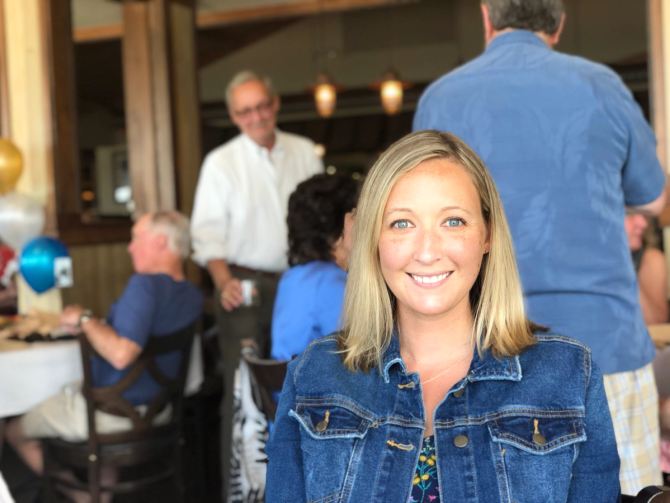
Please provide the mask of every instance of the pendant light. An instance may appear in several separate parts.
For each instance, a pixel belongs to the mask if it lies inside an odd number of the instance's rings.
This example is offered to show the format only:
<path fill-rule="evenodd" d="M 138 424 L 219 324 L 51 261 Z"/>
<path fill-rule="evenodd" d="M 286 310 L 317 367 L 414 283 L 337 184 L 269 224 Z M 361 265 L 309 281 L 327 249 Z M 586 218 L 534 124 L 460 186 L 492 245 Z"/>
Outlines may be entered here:
<path fill-rule="evenodd" d="M 337 98 L 337 89 L 333 82 L 333 81 L 329 74 L 323 72 L 316 76 L 316 83 L 314 87 L 314 95 L 316 107 L 319 116 L 326 118 L 331 116 L 335 109 Z"/>
<path fill-rule="evenodd" d="M 393 115 L 399 112 L 402 106 L 403 98 L 403 84 L 396 72 L 392 70 L 388 70 L 383 74 L 380 92 L 382 105 L 385 111 L 389 115 Z"/>
<path fill-rule="evenodd" d="M 387 115 L 393 115 L 399 113 L 402 108 L 404 90 L 409 88 L 413 85 L 409 82 L 401 80 L 397 72 L 392 69 L 388 69 L 382 76 L 382 80 L 374 83 L 369 87 L 380 92 L 381 103 L 383 108 Z"/>

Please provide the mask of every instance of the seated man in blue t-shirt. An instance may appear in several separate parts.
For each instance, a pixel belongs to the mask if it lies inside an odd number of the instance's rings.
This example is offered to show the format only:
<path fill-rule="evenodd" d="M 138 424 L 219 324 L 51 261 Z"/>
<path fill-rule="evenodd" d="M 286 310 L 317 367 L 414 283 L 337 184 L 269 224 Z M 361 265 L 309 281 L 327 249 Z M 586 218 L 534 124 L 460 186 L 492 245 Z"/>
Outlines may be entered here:
<path fill-rule="evenodd" d="M 64 309 L 61 318 L 63 324 L 84 332 L 93 347 L 100 356 L 92 358 L 92 385 L 98 387 L 114 385 L 123 377 L 140 354 L 150 338 L 170 334 L 188 326 L 198 319 L 202 311 L 203 299 L 201 292 L 185 278 L 183 264 L 190 251 L 188 219 L 179 213 L 170 211 L 148 214 L 139 219 L 132 229 L 132 240 L 128 248 L 135 272 L 118 301 L 111 306 L 106 323 L 93 317 L 91 312 L 77 306 L 70 306 Z M 57 437 L 72 441 L 82 441 L 87 438 L 86 405 L 79 383 L 73 383 L 23 416 L 12 421 L 7 426 L 7 439 L 28 466 L 40 475 L 43 463 L 39 438 Z M 150 400 L 162 389 L 146 371 L 122 396 L 143 413 Z M 133 425 L 128 418 L 97 412 L 96 427 L 100 433 L 114 433 L 130 429 Z M 161 356 L 157 362 L 162 371 L 171 377 L 177 374 L 181 355 L 177 352 Z M 168 422 L 170 411 L 167 407 L 157 418 L 157 422 Z"/>

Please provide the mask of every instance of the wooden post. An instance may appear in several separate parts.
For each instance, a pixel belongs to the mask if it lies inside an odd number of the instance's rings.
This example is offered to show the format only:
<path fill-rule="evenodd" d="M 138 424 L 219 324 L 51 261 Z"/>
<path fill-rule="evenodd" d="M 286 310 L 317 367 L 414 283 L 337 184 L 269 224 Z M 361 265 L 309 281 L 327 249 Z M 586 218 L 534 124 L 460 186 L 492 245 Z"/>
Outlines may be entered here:
<path fill-rule="evenodd" d="M 201 138 L 196 69 L 195 38 L 195 10 L 193 2 L 186 0 L 137 0 L 123 2 L 123 45 L 125 99 L 130 171 L 136 217 L 147 212 L 166 209 L 179 209 L 188 215 L 191 211 L 201 158 Z"/>
<path fill-rule="evenodd" d="M 17 186 L 17 191 L 29 194 L 44 205 L 46 214 L 45 234 L 57 236 L 57 212 L 56 183 L 72 183 L 71 175 L 76 172 L 78 155 L 76 143 L 76 111 L 74 97 L 74 84 L 72 36 L 70 0 L 4 0 L 3 5 L 0 47 L 5 52 L 0 57 L 0 66 L 5 64 L 6 91 L 0 83 L 0 105 L 2 109 L 3 132 L 8 129 L 9 136 L 22 152 L 24 159 L 23 173 Z M 39 296 L 19 280 L 19 312 L 25 312 L 30 306 L 56 313 L 62 309 L 61 292 L 56 288 Z M 76 208 L 78 201 L 64 200 L 59 202 L 62 208 Z"/>

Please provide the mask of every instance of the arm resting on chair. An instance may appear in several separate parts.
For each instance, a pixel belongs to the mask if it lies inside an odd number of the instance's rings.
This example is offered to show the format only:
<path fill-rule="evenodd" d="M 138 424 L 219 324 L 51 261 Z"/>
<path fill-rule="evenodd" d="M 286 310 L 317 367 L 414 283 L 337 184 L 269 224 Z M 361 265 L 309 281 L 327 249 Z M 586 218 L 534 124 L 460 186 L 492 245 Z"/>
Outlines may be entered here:
<path fill-rule="evenodd" d="M 110 326 L 103 323 L 97 319 L 93 318 L 81 323 L 81 330 L 85 333 L 87 338 L 97 353 L 114 367 L 118 370 L 123 370 L 136 360 L 142 351 L 142 347 L 129 339 L 119 334 Z M 78 306 L 70 306 L 65 308 L 61 316 L 62 324 L 73 326 L 77 326 L 83 310 Z"/>

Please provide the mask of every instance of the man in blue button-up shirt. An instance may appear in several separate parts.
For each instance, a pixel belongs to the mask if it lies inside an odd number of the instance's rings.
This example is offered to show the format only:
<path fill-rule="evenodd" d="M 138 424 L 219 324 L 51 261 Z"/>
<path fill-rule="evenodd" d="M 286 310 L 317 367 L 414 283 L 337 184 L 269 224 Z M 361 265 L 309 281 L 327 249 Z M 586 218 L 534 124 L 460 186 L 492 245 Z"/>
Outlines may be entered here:
<path fill-rule="evenodd" d="M 655 153 L 656 141 L 639 108 L 617 75 L 604 66 L 553 51 L 561 32 L 565 17 L 561 0 L 483 0 L 482 9 L 487 47 L 481 56 L 435 81 L 421 98 L 413 130 L 435 129 L 459 135 L 479 154 L 490 169 L 501 194 L 513 236 L 530 319 L 589 345 L 603 373 L 622 463 L 621 479 L 623 492 L 634 493 L 644 486 L 659 483 L 657 400 L 650 362 L 655 352 L 641 315 L 636 281 L 623 226 L 625 211 L 657 215 L 665 204 L 665 177 Z"/>

